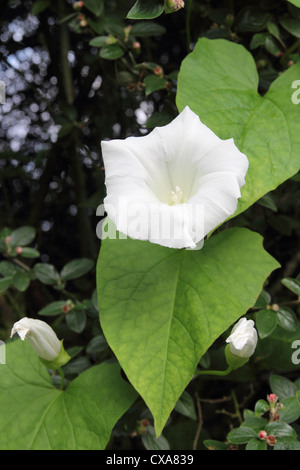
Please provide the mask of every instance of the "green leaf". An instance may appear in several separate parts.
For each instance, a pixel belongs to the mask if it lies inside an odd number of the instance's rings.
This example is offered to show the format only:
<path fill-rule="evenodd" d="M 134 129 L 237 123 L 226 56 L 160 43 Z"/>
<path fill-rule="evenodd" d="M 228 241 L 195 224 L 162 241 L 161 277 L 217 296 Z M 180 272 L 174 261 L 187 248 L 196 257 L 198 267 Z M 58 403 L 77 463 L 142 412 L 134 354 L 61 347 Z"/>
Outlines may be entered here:
<path fill-rule="evenodd" d="M 36 258 L 40 256 L 40 252 L 32 248 L 28 247 L 24 247 L 22 250 L 21 256 L 25 258 Z"/>
<path fill-rule="evenodd" d="M 278 439 L 274 447 L 274 450 L 300 450 L 300 443 L 296 438 L 292 437 L 280 437 L 282 438 Z"/>
<path fill-rule="evenodd" d="M 300 140 L 298 127 L 299 109 L 292 101 L 292 83 L 300 77 L 300 63 L 294 65 L 284 72 L 274 81 L 266 94 L 262 98 L 258 92 L 258 73 L 252 55 L 241 45 L 221 39 L 212 40 L 200 38 L 193 51 L 183 60 L 178 78 L 177 105 L 180 111 L 187 105 L 199 116 L 201 121 L 216 133 L 222 139 L 234 138 L 235 144 L 249 159 L 249 169 L 246 176 L 246 183 L 242 190 L 242 195 L 235 215 L 245 210 L 264 195 L 295 174 L 299 169 Z"/>
<path fill-rule="evenodd" d="M 300 284 L 299 280 L 291 278 L 283 278 L 281 282 L 282 282 L 282 284 L 297 295 L 300 296 Z"/>
<path fill-rule="evenodd" d="M 265 400 L 261 399 L 257 401 L 255 405 L 255 414 L 256 416 L 260 416 L 266 413 L 269 409 L 269 405 Z"/>
<path fill-rule="evenodd" d="M 264 45 L 266 50 L 275 57 L 278 57 L 278 53 L 279 55 L 282 51 L 282 46 L 275 38 L 270 35 L 268 35 L 265 41 L 265 43 Z"/>
<path fill-rule="evenodd" d="M 298 322 L 297 323 L 297 318 L 295 314 L 289 307 L 283 306 L 281 305 L 276 313 L 278 322 L 278 325 L 282 328 L 288 331 L 296 331 Z"/>
<path fill-rule="evenodd" d="M 67 314 L 66 317 L 66 322 L 69 328 L 73 331 L 77 333 L 81 333 L 84 329 L 86 325 L 86 316 L 85 312 L 81 310 L 77 311 L 78 310 L 73 310 Z"/>
<path fill-rule="evenodd" d="M 264 309 L 266 310 L 260 310 L 256 315 L 256 325 L 260 338 L 264 338 L 268 336 L 272 333 L 276 327 L 277 323 L 277 317 L 276 313 L 271 310 L 270 310 Z"/>
<path fill-rule="evenodd" d="M 104 7 L 103 0 L 84 0 L 84 7 L 86 8 L 94 14 L 94 15 L 99 16 L 100 16 L 103 11 Z"/>
<path fill-rule="evenodd" d="M 60 274 L 63 281 L 71 280 L 76 279 L 82 276 L 88 272 L 92 269 L 94 265 L 94 261 L 90 259 L 86 258 L 78 258 L 80 259 L 73 260 L 66 264 L 63 268 Z"/>
<path fill-rule="evenodd" d="M 250 44 L 250 48 L 251 50 L 255 49 L 260 46 L 263 46 L 265 43 L 266 39 L 268 35 L 267 33 L 257 33 L 253 35 Z"/>
<path fill-rule="evenodd" d="M 6 237 L 10 237 L 11 233 L 12 233 L 12 229 L 11 229 L 8 227 L 3 227 L 0 231 L 0 239 L 4 241 L 5 241 Z"/>
<path fill-rule="evenodd" d="M 293 382 L 288 379 L 285 377 L 274 374 L 275 375 L 271 375 L 270 380 L 270 384 L 272 392 L 276 394 L 279 398 L 280 399 L 282 399 L 295 396 L 296 391 L 296 387 Z"/>
<path fill-rule="evenodd" d="M 94 38 L 89 42 L 89 45 L 93 46 L 98 47 L 106 46 L 107 45 L 107 41 L 109 38 L 109 36 L 98 36 Z"/>
<path fill-rule="evenodd" d="M 267 450 L 267 445 L 265 441 L 258 438 L 253 438 L 249 440 L 246 446 L 246 450 Z"/>
<path fill-rule="evenodd" d="M 100 57 L 107 60 L 115 60 L 123 56 L 124 54 L 124 49 L 120 46 L 116 44 L 111 44 L 113 45 L 108 45 L 101 48 L 100 53 Z"/>
<path fill-rule="evenodd" d="M 154 75 L 148 75 L 144 80 L 145 87 L 145 91 L 146 95 L 148 95 L 152 93 L 161 89 L 165 88 L 167 81 L 165 78 Z"/>
<path fill-rule="evenodd" d="M 130 10 L 127 15 L 127 19 L 151 19 L 155 18 L 159 16 L 163 13 L 164 9 L 164 0 L 137 0 L 136 2 Z"/>
<path fill-rule="evenodd" d="M 30 283 L 30 279 L 27 273 L 23 272 L 19 272 L 15 273 L 12 279 L 12 282 L 15 288 L 20 291 L 23 292 L 27 289 Z"/>
<path fill-rule="evenodd" d="M 33 227 L 27 226 L 23 226 L 13 231 L 10 236 L 10 244 L 15 247 L 20 246 L 25 246 L 29 244 L 34 240 L 36 233 L 35 229 Z"/>
<path fill-rule="evenodd" d="M 299 418 L 300 414 L 300 407 L 297 399 L 296 396 L 292 396 L 294 397 L 289 397 L 282 400 L 281 401 L 281 402 L 283 406 L 284 407 L 279 410 L 278 414 L 281 420 L 287 423 L 291 423 L 295 421 Z"/>
<path fill-rule="evenodd" d="M 252 439 L 257 438 L 257 434 L 253 429 L 243 426 L 240 427 L 235 429 L 234 429 L 227 434 L 227 439 L 230 443 L 235 444 L 244 444 L 248 442 Z"/>
<path fill-rule="evenodd" d="M 210 440 L 204 440 L 203 443 L 209 450 L 226 450 L 228 449 L 228 445 L 220 441 L 212 440 L 208 439 Z"/>
<path fill-rule="evenodd" d="M 245 8 L 241 10 L 236 19 L 235 25 L 236 27 L 236 31 L 241 32 L 255 32 L 260 31 L 264 29 L 270 19 L 270 14 L 260 9 L 255 6 L 251 6 Z"/>
<path fill-rule="evenodd" d="M 260 432 L 258 431 L 265 429 L 266 426 L 268 422 L 267 420 L 261 417 L 257 416 L 251 416 L 247 418 L 246 418 L 244 422 L 242 423 L 240 427 L 243 427 L 250 428 L 255 431 L 256 435 Z"/>
<path fill-rule="evenodd" d="M 271 435 L 275 435 L 277 437 L 289 437 L 296 438 L 297 435 L 295 430 L 288 424 L 282 421 L 275 421 L 268 423 L 268 424 L 265 429 L 267 433 Z"/>
<path fill-rule="evenodd" d="M 34 266 L 33 270 L 37 278 L 43 283 L 47 285 L 51 285 L 56 284 L 59 282 L 60 278 L 59 274 L 55 267 L 53 265 L 46 263 L 38 263 Z"/>
<path fill-rule="evenodd" d="M 105 350 L 108 346 L 105 337 L 102 335 L 98 335 L 91 339 L 86 348 L 86 352 L 89 354 L 95 354 L 100 353 Z"/>
<path fill-rule="evenodd" d="M 47 306 L 38 311 L 38 314 L 42 316 L 55 316 L 63 313 L 63 307 L 67 306 L 66 305 L 66 301 L 56 301 L 49 303 Z"/>
<path fill-rule="evenodd" d="M 4 292 L 6 290 L 11 286 L 12 282 L 12 276 L 10 276 L 6 277 L 0 278 L 0 292 Z"/>
<path fill-rule="evenodd" d="M 283 28 L 294 36 L 298 38 L 300 38 L 300 20 L 298 19 L 292 18 L 288 16 L 281 18 L 279 21 L 281 25 Z"/>
<path fill-rule="evenodd" d="M 260 359 L 256 366 L 261 370 L 286 371 L 290 371 L 299 369 L 299 363 L 300 359 L 299 357 L 300 348 L 299 350 L 300 343 L 299 339 L 300 337 L 300 322 L 298 322 L 297 330 L 293 332 L 285 330 L 277 326 L 273 333 L 262 341 L 259 341 L 256 350 L 256 354 Z M 277 354 L 279 350 L 281 354 Z M 294 352 L 293 349 L 297 349 Z M 299 344 L 297 344 L 298 340 Z"/>
<path fill-rule="evenodd" d="M 262 206 L 272 210 L 272 211 L 277 212 L 277 207 L 270 193 L 269 193 L 265 195 L 260 199 L 258 200 L 258 204 L 260 204 Z"/>
<path fill-rule="evenodd" d="M 259 296 L 255 303 L 254 308 L 259 308 L 263 309 L 268 305 L 270 305 L 271 301 L 271 297 L 269 293 L 265 290 L 262 290 L 262 291 Z"/>
<path fill-rule="evenodd" d="M 148 450 L 170 450 L 170 446 L 168 442 L 165 437 L 161 435 L 157 438 L 155 437 L 155 433 L 154 428 L 150 425 L 148 426 L 147 427 L 147 432 L 142 437 L 142 441 L 147 451 Z"/>
<path fill-rule="evenodd" d="M 161 112 L 156 112 L 154 113 L 147 119 L 146 124 L 147 129 L 153 129 L 154 127 L 167 125 L 171 122 L 174 117 L 170 112 L 166 110 L 162 110 Z"/>
<path fill-rule="evenodd" d="M 51 0 L 36 0 L 33 4 L 31 8 L 31 14 L 33 15 L 37 15 L 46 9 L 51 5 Z"/>
<path fill-rule="evenodd" d="M 38 357 L 28 343 L 17 340 L 6 345 L 6 365 L 0 365 L 0 427 L 1 433 L 0 450 L 102 450 L 106 447 L 112 428 L 125 411 L 131 406 L 137 395 L 129 385 L 121 377 L 119 365 L 105 363 L 90 368 L 81 374 L 67 386 L 65 391 L 54 388 L 51 382 L 50 376 Z"/>
<path fill-rule="evenodd" d="M 17 265 L 9 261 L 1 261 L 0 264 L 0 272 L 3 276 L 7 277 L 12 277 L 15 273 L 19 272 L 23 272 L 23 269 Z"/>
<path fill-rule="evenodd" d="M 166 28 L 163 26 L 154 22 L 148 21 L 150 22 L 139 22 L 133 25 L 131 30 L 130 33 L 132 36 L 141 37 L 160 35 L 164 34 L 166 32 Z"/>
<path fill-rule="evenodd" d="M 173 250 L 151 243 L 128 239 L 103 239 L 97 267 L 97 283 L 100 321 L 105 336 L 130 381 L 141 395 L 154 416 L 157 435 L 161 431 L 171 411 L 194 374 L 197 365 L 201 357 L 218 337 L 253 305 L 265 279 L 272 270 L 278 267 L 278 263 L 263 250 L 261 236 L 242 228 L 233 228 L 211 237 L 201 250 Z"/>
<path fill-rule="evenodd" d="M 288 0 L 288 1 L 297 7 L 300 8 L 300 0 Z"/>
<path fill-rule="evenodd" d="M 195 405 L 193 400 L 191 396 L 190 396 L 185 390 L 176 404 L 175 409 L 175 410 L 179 413 L 190 418 L 191 419 L 196 420 L 197 416 L 195 410 Z"/>

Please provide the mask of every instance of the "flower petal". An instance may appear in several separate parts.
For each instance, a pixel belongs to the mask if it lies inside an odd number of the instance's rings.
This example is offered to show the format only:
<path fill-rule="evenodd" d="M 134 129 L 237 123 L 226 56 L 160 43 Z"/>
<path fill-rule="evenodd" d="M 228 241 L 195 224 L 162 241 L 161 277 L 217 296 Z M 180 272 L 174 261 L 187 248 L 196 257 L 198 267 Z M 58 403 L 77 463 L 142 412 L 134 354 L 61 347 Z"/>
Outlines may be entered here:
<path fill-rule="evenodd" d="M 118 230 L 132 237 L 176 248 L 194 248 L 198 242 L 235 212 L 238 198 L 241 196 L 240 189 L 245 183 L 245 177 L 248 167 L 247 157 L 238 150 L 232 139 L 223 141 L 202 123 L 196 114 L 186 107 L 169 125 L 156 128 L 147 136 L 137 137 L 130 137 L 124 140 L 102 141 L 103 157 L 106 175 L 107 196 L 103 202 L 109 217 L 115 223 Z M 170 224 L 168 238 L 165 237 L 166 221 Z M 138 222 L 142 227 L 137 230 Z"/>

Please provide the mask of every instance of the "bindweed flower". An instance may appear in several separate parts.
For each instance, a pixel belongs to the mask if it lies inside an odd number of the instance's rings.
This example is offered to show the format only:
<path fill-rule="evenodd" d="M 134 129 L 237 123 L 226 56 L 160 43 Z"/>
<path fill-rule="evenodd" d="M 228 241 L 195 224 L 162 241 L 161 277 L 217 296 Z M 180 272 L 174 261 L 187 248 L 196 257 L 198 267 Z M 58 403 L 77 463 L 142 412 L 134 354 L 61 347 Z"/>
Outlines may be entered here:
<path fill-rule="evenodd" d="M 11 332 L 11 337 L 16 333 L 20 336 L 21 340 L 27 339 L 34 350 L 49 367 L 54 369 L 60 367 L 66 363 L 70 358 L 63 348 L 62 341 L 59 340 L 55 332 L 46 322 L 40 320 L 24 317 L 13 325 Z"/>
<path fill-rule="evenodd" d="M 230 343 L 230 351 L 232 354 L 241 358 L 248 358 L 253 355 L 256 347 L 258 338 L 256 329 L 254 328 L 254 324 L 253 320 L 248 320 L 245 318 L 241 318 L 232 329 L 231 334 L 226 340 L 227 343 Z"/>
<path fill-rule="evenodd" d="M 245 183 L 245 177 L 248 167 L 248 158 L 235 147 L 233 139 L 222 140 L 198 119 L 200 118 L 187 106 L 170 124 L 156 128 L 146 136 L 128 138 L 121 140 L 102 141 L 102 151 L 105 168 L 107 195 L 104 201 L 105 210 L 120 232 L 132 238 L 145 240 L 172 248 L 196 248 L 198 243 L 208 234 L 236 211 L 238 199 L 241 195 L 240 190 Z"/>

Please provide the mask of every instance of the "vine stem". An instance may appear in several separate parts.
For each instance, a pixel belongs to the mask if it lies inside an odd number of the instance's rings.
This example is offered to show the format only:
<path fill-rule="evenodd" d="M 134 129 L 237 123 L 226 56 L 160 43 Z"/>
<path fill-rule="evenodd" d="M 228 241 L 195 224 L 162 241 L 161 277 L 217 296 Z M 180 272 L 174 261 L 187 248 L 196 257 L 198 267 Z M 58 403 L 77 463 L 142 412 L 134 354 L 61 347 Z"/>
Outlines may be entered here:
<path fill-rule="evenodd" d="M 188 3 L 187 7 L 186 20 L 186 33 L 187 47 L 187 51 L 190 52 L 191 35 L 190 22 L 192 8 L 193 0 L 189 0 Z"/>
<path fill-rule="evenodd" d="M 240 425 L 243 421 L 242 417 L 240 413 L 239 404 L 234 390 L 232 388 L 231 393 L 231 394 L 235 409 L 235 412 L 236 416 L 240 423 Z"/>
<path fill-rule="evenodd" d="M 203 423 L 202 409 L 201 407 L 200 398 L 197 392 L 195 394 L 197 408 L 198 416 L 198 424 L 196 434 L 193 443 L 193 450 L 197 450 L 197 447 L 201 431 Z"/>
<path fill-rule="evenodd" d="M 214 370 L 198 370 L 194 373 L 197 375 L 211 375 L 222 376 L 226 376 L 233 370 L 232 367 L 229 366 L 226 370 L 222 371 Z"/>

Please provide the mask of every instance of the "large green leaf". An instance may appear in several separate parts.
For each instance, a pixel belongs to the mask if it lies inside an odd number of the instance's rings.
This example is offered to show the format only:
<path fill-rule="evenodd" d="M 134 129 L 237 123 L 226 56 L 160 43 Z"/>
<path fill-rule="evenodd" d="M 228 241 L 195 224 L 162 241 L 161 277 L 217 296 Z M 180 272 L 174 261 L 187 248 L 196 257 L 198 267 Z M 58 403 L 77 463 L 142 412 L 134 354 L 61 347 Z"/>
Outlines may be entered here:
<path fill-rule="evenodd" d="M 76 450 L 80 449 L 101 450 L 105 448 L 109 439 L 112 428 L 116 422 L 131 405 L 136 397 L 136 392 L 121 378 L 119 366 L 115 364 L 108 364 L 104 363 L 93 367 L 84 372 L 68 385 L 65 391 L 59 390 L 52 385 L 50 376 L 38 357 L 26 341 L 17 340 L 6 345 L 6 364 L 0 366 L 0 450 Z"/>
<path fill-rule="evenodd" d="M 239 149 L 247 155 L 249 162 L 249 168 L 246 178 L 246 184 L 242 189 L 242 197 L 239 202 L 236 214 L 243 211 L 268 192 L 296 173 L 300 167 L 299 106 L 292 103 L 292 83 L 300 77 L 300 62 L 280 75 L 273 83 L 263 98 L 257 91 L 258 83 L 258 76 L 255 63 L 251 55 L 243 46 L 221 39 L 210 40 L 202 37 L 198 42 L 194 50 L 183 60 L 178 78 L 177 105 L 180 111 L 187 105 L 200 117 L 201 121 L 209 127 L 222 139 L 233 138 Z"/>
<path fill-rule="evenodd" d="M 201 251 L 171 249 L 147 242 L 128 239 L 113 240 L 109 239 L 103 240 L 97 267 L 98 299 L 99 303 L 100 320 L 106 339 L 116 355 L 128 378 L 146 402 L 155 418 L 156 432 L 160 433 L 169 415 L 183 391 L 193 376 L 196 367 L 201 357 L 212 343 L 234 322 L 253 305 L 261 290 L 263 282 L 272 270 L 278 267 L 278 263 L 263 250 L 261 237 L 245 229 L 237 228 L 221 232 L 208 240 Z"/>

